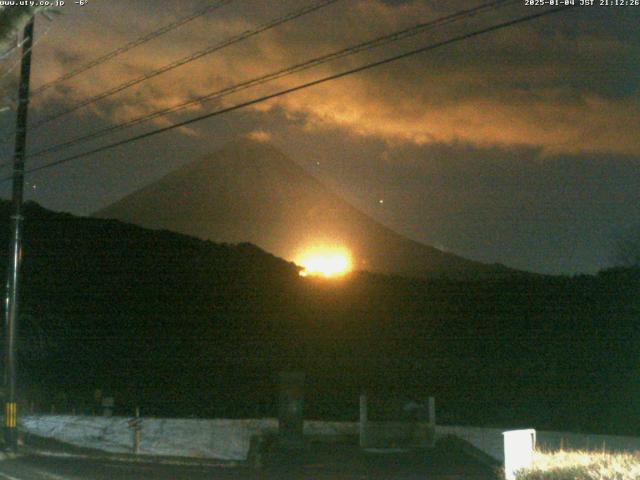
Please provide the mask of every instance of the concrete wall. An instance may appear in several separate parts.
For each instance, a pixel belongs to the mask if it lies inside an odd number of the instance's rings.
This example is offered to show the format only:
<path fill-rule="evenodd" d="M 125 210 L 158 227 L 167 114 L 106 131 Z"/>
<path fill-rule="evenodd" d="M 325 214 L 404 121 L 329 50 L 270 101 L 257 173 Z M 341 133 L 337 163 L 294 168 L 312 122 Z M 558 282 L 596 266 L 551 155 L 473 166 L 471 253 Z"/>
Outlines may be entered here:
<path fill-rule="evenodd" d="M 173 419 L 143 418 L 139 453 L 145 455 L 159 455 L 232 460 L 244 460 L 247 456 L 251 436 L 259 433 L 276 432 L 278 424 L 276 419 L 227 420 L 223 419 L 206 420 L 200 419 Z M 56 439 L 73 445 L 116 453 L 131 453 L 133 445 L 133 433 L 128 424 L 129 418 L 58 415 L 36 415 L 21 418 L 21 429 L 39 436 Z"/>
<path fill-rule="evenodd" d="M 443 426 L 437 425 L 435 429 L 436 440 L 447 435 L 453 435 L 466 441 L 482 452 L 501 462 L 504 462 L 503 440 L 502 433 L 504 429 L 496 429 L 476 427 L 450 426 Z"/>
<path fill-rule="evenodd" d="M 155 455 L 178 456 L 227 460 L 246 460 L 249 449 L 251 436 L 262 433 L 277 433 L 278 423 L 276 419 L 244 419 L 238 420 L 216 419 L 175 419 L 143 418 L 139 453 L 143 455 Z M 20 427 L 25 431 L 47 438 L 52 438 L 78 446 L 116 453 L 131 453 L 133 445 L 133 433 L 128 424 L 129 418 L 61 415 L 34 415 L 22 417 Z M 304 421 L 304 435 L 316 437 L 337 437 L 358 434 L 358 425 L 354 422 L 330 422 Z"/>
<path fill-rule="evenodd" d="M 277 432 L 278 424 L 276 419 L 249 419 L 237 420 L 215 419 L 174 419 L 144 418 L 139 454 L 194 457 L 227 460 L 246 460 L 251 438 L 255 434 Z M 133 444 L 133 434 L 128 425 L 129 418 L 117 417 L 106 418 L 102 417 L 59 415 L 34 415 L 20 418 L 20 427 L 24 430 L 43 437 L 54 438 L 74 445 L 117 453 L 131 453 Z M 538 447 L 544 449 L 555 450 L 561 448 L 602 450 L 603 446 L 610 451 L 640 451 L 640 438 L 537 431 Z M 448 435 L 454 435 L 468 442 L 481 451 L 500 462 L 504 462 L 503 429 L 454 426 L 436 426 L 436 439 Z M 331 438 L 358 435 L 358 422 L 336 422 L 304 421 L 304 432 L 306 436 Z M 407 426 L 395 423 L 372 422 L 373 429 L 382 437 L 392 437 L 404 434 Z"/>
<path fill-rule="evenodd" d="M 340 422 L 318 421 L 305 420 L 304 423 L 304 436 L 323 437 L 333 437 L 331 438 L 339 437 L 354 436 L 358 435 L 359 430 L 359 426 L 357 422 Z"/>

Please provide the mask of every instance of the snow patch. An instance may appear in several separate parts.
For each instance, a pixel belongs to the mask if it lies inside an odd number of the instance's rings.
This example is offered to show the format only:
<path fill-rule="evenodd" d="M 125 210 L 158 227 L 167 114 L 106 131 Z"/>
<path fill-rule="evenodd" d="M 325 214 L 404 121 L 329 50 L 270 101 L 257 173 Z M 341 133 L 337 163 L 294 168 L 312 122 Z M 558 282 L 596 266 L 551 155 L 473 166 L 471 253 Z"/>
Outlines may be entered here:
<path fill-rule="evenodd" d="M 251 437 L 260 434 L 276 433 L 278 429 L 278 419 L 178 419 L 144 418 L 142 422 L 141 439 L 139 451 L 140 455 L 150 455 L 238 461 L 246 460 L 248 454 Z M 133 453 L 133 432 L 129 427 L 129 418 L 61 415 L 32 415 L 23 417 L 20 422 L 21 428 L 32 434 L 61 441 L 73 445 L 113 453 Z M 333 422 L 305 421 L 304 426 L 304 435 L 332 437 L 357 434 L 358 428 L 356 422 Z"/>
<path fill-rule="evenodd" d="M 257 434 L 277 431 L 277 419 L 218 420 L 143 418 L 139 454 L 147 455 L 173 456 L 230 460 L 244 460 L 247 456 L 251 437 Z M 133 432 L 129 427 L 128 418 L 57 415 L 34 415 L 21 418 L 21 426 L 25 431 L 42 437 L 55 439 L 75 446 L 94 449 L 112 453 L 131 453 L 133 448 Z"/>

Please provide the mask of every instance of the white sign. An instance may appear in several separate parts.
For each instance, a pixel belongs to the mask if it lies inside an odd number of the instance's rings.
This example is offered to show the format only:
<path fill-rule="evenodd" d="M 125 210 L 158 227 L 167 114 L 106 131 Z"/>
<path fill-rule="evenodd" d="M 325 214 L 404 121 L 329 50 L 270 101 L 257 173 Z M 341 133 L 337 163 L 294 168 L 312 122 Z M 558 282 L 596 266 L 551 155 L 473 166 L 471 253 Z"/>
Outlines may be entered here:
<path fill-rule="evenodd" d="M 536 444 L 536 431 L 533 429 L 523 429 L 503 432 L 504 442 L 505 474 L 506 480 L 515 480 L 515 474 L 518 470 L 531 466 L 533 459 L 533 454 Z"/>

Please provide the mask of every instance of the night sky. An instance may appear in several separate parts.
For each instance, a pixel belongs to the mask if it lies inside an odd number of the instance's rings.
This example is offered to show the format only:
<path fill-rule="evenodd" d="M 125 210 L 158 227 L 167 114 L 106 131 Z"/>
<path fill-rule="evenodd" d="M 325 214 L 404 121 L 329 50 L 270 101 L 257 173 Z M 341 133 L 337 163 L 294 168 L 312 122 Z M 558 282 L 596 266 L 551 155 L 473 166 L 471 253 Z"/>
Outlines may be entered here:
<path fill-rule="evenodd" d="M 366 213 L 408 237 L 472 259 L 546 273 L 591 273 L 611 265 L 617 241 L 640 229 L 640 29 L 640 7 L 578 7 L 398 61 L 30 175 L 26 197 L 52 209 L 88 215 L 175 169 L 243 136 L 269 141 Z M 425 1 L 340 0 L 331 5 L 147 81 L 29 132 L 29 152 L 204 95 L 210 92 L 382 35 L 483 3 L 469 0 Z M 31 83 L 32 89 L 151 31 L 212 3 L 200 0 L 90 0 L 82 7 L 70 0 L 52 20 L 37 18 Z M 34 122 L 114 86 L 314 2 L 294 0 L 235 0 L 169 33 L 129 51 L 33 98 L 29 117 Z M 323 76 L 446 39 L 511 18 L 544 11 L 545 7 L 526 6 L 524 1 L 293 75 L 91 142 L 28 161 L 28 166 L 40 165 L 108 143 Z M 15 94 L 18 69 L 3 74 L 20 59 L 17 54 L 1 60 L 0 97 Z M 4 137 L 14 129 L 14 111 L 0 112 L 0 135 Z M 11 142 L 1 147 L 3 177 L 11 173 L 6 163 L 12 153 Z M 2 183 L 0 195 L 9 197 L 9 183 Z"/>

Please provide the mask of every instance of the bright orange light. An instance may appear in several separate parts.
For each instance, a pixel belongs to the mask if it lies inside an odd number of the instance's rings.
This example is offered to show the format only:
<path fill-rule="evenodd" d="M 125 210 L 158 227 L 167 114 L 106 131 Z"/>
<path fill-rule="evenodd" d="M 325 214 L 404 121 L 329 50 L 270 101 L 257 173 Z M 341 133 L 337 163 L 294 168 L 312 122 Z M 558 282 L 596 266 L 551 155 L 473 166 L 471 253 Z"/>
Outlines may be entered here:
<path fill-rule="evenodd" d="M 299 272 L 301 276 L 321 276 L 329 278 L 342 276 L 351 271 L 352 267 L 352 263 L 351 256 L 348 250 L 341 248 L 316 247 L 300 254 L 295 262 L 305 268 Z"/>

